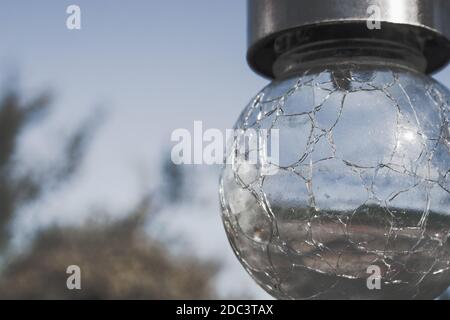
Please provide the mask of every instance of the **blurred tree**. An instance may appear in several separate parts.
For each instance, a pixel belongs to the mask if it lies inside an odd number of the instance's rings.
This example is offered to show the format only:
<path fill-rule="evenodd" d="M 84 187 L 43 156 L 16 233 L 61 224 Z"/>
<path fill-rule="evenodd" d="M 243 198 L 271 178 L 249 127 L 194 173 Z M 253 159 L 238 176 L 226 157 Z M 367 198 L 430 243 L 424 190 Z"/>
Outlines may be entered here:
<path fill-rule="evenodd" d="M 6 247 L 10 238 L 10 226 L 15 214 L 25 205 L 37 199 L 47 187 L 55 187 L 71 178 L 76 172 L 83 156 L 86 143 L 98 124 L 98 118 L 88 121 L 76 132 L 69 138 L 65 146 L 64 158 L 49 171 L 36 169 L 32 172 L 27 172 L 17 177 L 17 162 L 15 157 L 18 146 L 18 137 L 32 123 L 43 119 L 48 112 L 51 100 L 49 94 L 43 94 L 28 104 L 22 104 L 19 95 L 14 91 L 8 91 L 0 101 L 0 252 Z"/>
<path fill-rule="evenodd" d="M 21 205 L 36 198 L 41 190 L 40 186 L 31 175 L 27 175 L 19 177 L 12 177 L 12 173 L 14 165 L 14 157 L 17 145 L 17 139 L 24 127 L 35 119 L 35 115 L 45 111 L 49 104 L 47 95 L 43 95 L 28 105 L 22 106 L 17 95 L 13 92 L 8 92 L 0 102 L 0 249 L 4 249 L 10 236 L 9 229 L 14 213 L 18 210 Z"/>
<path fill-rule="evenodd" d="M 30 299 L 148 299 L 201 299 L 216 298 L 211 282 L 216 272 L 216 266 L 187 257 L 175 257 L 168 255 L 166 248 L 159 243 L 150 240 L 142 231 L 143 221 L 148 211 L 147 204 L 143 204 L 125 219 L 107 223 L 88 225 L 83 228 L 52 228 L 39 235 L 29 253 L 18 257 L 8 264 L 0 281 L 0 298 L 5 299 L 25 298 Z M 65 272 L 68 266 L 75 264 L 81 268 L 81 290 L 67 290 L 66 281 L 68 276 Z"/>
<path fill-rule="evenodd" d="M 142 229 L 150 201 L 145 200 L 125 219 L 101 223 L 87 224 L 81 227 L 53 227 L 39 232 L 29 251 L 20 255 L 14 255 L 5 262 L 0 274 L 0 299 L 18 299 L 22 298 L 43 299 L 63 298 L 126 299 L 192 299 L 217 297 L 211 284 L 218 267 L 210 262 L 199 261 L 192 257 L 175 257 L 169 254 L 167 248 L 145 235 Z M 8 92 L 0 101 L 0 255 L 7 246 L 11 235 L 11 224 L 21 208 L 33 201 L 39 200 L 44 190 L 55 188 L 75 175 L 86 150 L 86 143 L 94 130 L 98 125 L 98 119 L 89 121 L 70 137 L 65 145 L 64 160 L 48 169 L 33 168 L 33 172 L 16 174 L 24 170 L 16 170 L 18 165 L 15 156 L 18 145 L 18 137 L 30 123 L 43 119 L 48 110 L 50 99 L 48 95 L 43 95 L 27 105 L 22 105 L 18 93 Z M 66 286 L 67 277 L 66 270 L 69 265 L 79 265 L 82 273 L 82 290 L 68 290 Z M 182 179 L 178 172 L 169 166 L 165 174 L 170 176 L 171 183 L 168 187 L 173 193 L 173 200 L 179 196 L 177 191 Z"/>
<path fill-rule="evenodd" d="M 185 183 L 185 173 L 183 170 L 182 166 L 174 164 L 175 163 L 171 160 L 170 153 L 164 159 L 162 167 L 163 180 L 162 190 L 163 196 L 166 201 L 171 204 L 177 203 L 183 200 Z"/>

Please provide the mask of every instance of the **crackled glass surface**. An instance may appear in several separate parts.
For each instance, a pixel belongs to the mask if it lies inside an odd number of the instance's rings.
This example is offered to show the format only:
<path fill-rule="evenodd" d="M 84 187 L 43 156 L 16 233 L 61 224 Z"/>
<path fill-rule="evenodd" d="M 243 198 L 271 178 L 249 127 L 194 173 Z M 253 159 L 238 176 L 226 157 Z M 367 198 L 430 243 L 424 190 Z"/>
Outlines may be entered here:
<path fill-rule="evenodd" d="M 221 177 L 220 190 L 223 222 L 231 245 L 241 263 L 259 285 L 276 298 L 285 299 L 430 299 L 438 297 L 450 284 L 450 148 L 448 116 L 450 101 L 448 90 L 427 76 L 400 68 L 347 65 L 308 71 L 299 76 L 274 82 L 260 92 L 241 114 L 236 125 L 236 129 L 279 129 L 279 159 L 276 173 L 265 174 L 260 165 L 250 165 L 245 162 L 241 140 L 234 138 L 228 160 Z M 377 266 L 381 272 L 380 289 L 368 289 L 368 266 Z"/>

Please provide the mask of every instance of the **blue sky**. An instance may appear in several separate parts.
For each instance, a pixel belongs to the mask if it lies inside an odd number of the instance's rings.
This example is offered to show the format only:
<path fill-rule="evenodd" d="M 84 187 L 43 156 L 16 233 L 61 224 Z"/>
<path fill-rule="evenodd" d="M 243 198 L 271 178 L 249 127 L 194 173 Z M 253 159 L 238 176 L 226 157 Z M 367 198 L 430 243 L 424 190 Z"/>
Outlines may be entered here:
<path fill-rule="evenodd" d="M 204 127 L 224 129 L 231 127 L 246 104 L 268 81 L 251 72 L 246 63 L 246 8 L 244 0 L 168 0 L 160 1 L 138 0 L 127 1 L 111 0 L 42 0 L 38 1 L 2 0 L 0 6 L 0 70 L 5 78 L 14 71 L 18 71 L 20 87 L 28 98 L 41 91 L 51 89 L 55 94 L 54 111 L 44 125 L 30 130 L 23 138 L 23 152 L 30 166 L 57 156 L 54 150 L 61 139 L 99 107 L 107 112 L 107 120 L 90 146 L 89 155 L 83 164 L 80 176 L 70 185 L 35 207 L 19 223 L 25 231 L 57 219 L 76 223 L 80 219 L 80 207 L 105 207 L 121 213 L 141 196 L 143 186 L 151 188 L 156 184 L 162 154 L 170 145 L 170 133 L 177 128 L 192 128 L 194 120 L 203 120 Z M 198 221 L 207 221 L 212 233 L 221 232 L 214 179 L 207 189 L 212 195 L 207 219 L 200 215 L 192 218 L 193 233 L 199 234 Z M 82 14 L 82 31 L 71 31 L 66 28 L 66 7 L 72 4 L 80 5 Z M 192 247 L 209 252 L 226 248 L 229 259 L 234 259 L 222 234 L 207 248 L 204 239 L 192 240 Z M 435 76 L 450 87 L 450 68 Z M 174 211 L 197 213 L 201 205 L 190 208 L 179 208 Z M 244 279 L 237 262 L 231 274 Z M 178 232 L 177 226 L 169 226 L 170 231 Z M 244 285 L 251 286 L 251 281 L 241 280 Z"/>
<path fill-rule="evenodd" d="M 108 120 L 93 143 L 92 150 L 85 166 L 87 185 L 113 186 L 119 181 L 137 189 L 135 165 L 154 167 L 163 149 L 168 147 L 171 132 L 177 128 L 191 128 L 194 120 L 202 120 L 205 127 L 226 128 L 232 126 L 240 112 L 252 96 L 266 84 L 266 80 L 259 78 L 248 69 L 245 59 L 246 39 L 245 5 L 243 1 L 128 1 L 59 1 L 2 1 L 0 12 L 0 39 L 0 68 L 6 76 L 13 70 L 18 70 L 21 86 L 30 98 L 34 93 L 50 89 L 55 93 L 54 112 L 44 133 L 34 132 L 29 134 L 31 143 L 25 149 L 34 148 L 45 157 L 48 152 L 40 147 L 39 136 L 45 145 L 79 123 L 98 107 L 107 111 Z M 66 7 L 71 4 L 80 5 L 82 14 L 82 31 L 71 31 L 66 28 Z"/>
<path fill-rule="evenodd" d="M 229 1 L 210 0 L 194 1 L 96 1 L 3 1 L 0 5 L 0 70 L 7 82 L 11 73 L 18 73 L 18 82 L 27 99 L 44 90 L 51 90 L 55 96 L 52 115 L 42 124 L 31 128 L 22 138 L 21 156 L 26 166 L 48 165 L 57 158 L 60 142 L 85 119 L 98 109 L 104 110 L 108 117 L 90 145 L 88 154 L 75 180 L 24 210 L 16 224 L 16 241 L 20 244 L 38 227 L 53 223 L 82 223 L 93 209 L 102 208 L 119 215 L 125 213 L 141 196 L 145 190 L 154 188 L 159 182 L 159 172 L 162 158 L 171 146 L 170 133 L 177 128 L 192 129 L 194 120 L 202 120 L 205 128 L 231 128 L 246 103 L 268 82 L 250 71 L 245 61 L 246 39 L 245 3 L 241 0 Z M 218 280 L 222 294 L 247 292 L 256 297 L 267 297 L 248 277 L 233 255 L 224 234 L 220 219 L 217 191 L 217 171 L 203 175 L 195 202 L 168 209 L 160 214 L 161 237 L 169 240 L 173 237 L 183 239 L 181 250 L 202 256 L 222 259 L 225 271 Z M 72 4 L 81 6 L 82 31 L 69 31 L 66 27 L 66 7 Z"/>

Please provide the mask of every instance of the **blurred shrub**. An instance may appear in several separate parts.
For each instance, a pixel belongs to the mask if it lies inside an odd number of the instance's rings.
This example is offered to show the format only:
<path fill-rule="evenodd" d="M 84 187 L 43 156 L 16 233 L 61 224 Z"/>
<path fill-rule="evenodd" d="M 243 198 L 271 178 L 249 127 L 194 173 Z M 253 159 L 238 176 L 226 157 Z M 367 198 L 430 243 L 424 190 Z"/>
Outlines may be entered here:
<path fill-rule="evenodd" d="M 162 244 L 152 241 L 141 230 L 147 209 L 144 205 L 125 219 L 102 224 L 87 225 L 83 228 L 52 228 L 40 234 L 35 241 L 31 251 L 27 254 L 17 257 L 7 265 L 0 279 L 0 298 L 13 299 L 21 298 L 34 299 L 63 299 L 67 298 L 84 299 L 198 299 L 216 298 L 211 282 L 216 272 L 216 266 L 187 257 L 175 257 L 170 255 Z M 67 267 L 74 264 L 81 268 L 82 290 L 67 290 L 66 281 L 68 276 L 65 272 Z"/>
<path fill-rule="evenodd" d="M 29 251 L 20 255 L 9 255 L 0 273 L 0 299 L 67 299 L 71 298 L 84 299 L 195 299 L 216 297 L 212 283 L 218 267 L 210 262 L 199 261 L 191 257 L 177 257 L 170 255 L 164 245 L 149 238 L 142 229 L 148 208 L 148 201 L 144 201 L 126 219 L 86 224 L 82 227 L 53 227 L 39 232 Z M 26 105 L 22 105 L 18 94 L 10 91 L 0 101 L 0 254 L 7 248 L 13 220 L 22 207 L 34 201 L 39 200 L 44 190 L 50 190 L 69 180 L 76 174 L 86 149 L 86 144 L 98 124 L 97 118 L 83 126 L 69 138 L 65 145 L 64 159 L 49 169 L 33 168 L 33 172 L 25 172 L 20 175 L 12 174 L 18 170 L 15 155 L 19 136 L 31 122 L 37 122 L 44 118 L 50 104 L 49 95 L 44 95 Z M 68 290 L 66 286 L 67 277 L 66 270 L 69 265 L 77 265 L 81 268 L 82 290 Z"/>

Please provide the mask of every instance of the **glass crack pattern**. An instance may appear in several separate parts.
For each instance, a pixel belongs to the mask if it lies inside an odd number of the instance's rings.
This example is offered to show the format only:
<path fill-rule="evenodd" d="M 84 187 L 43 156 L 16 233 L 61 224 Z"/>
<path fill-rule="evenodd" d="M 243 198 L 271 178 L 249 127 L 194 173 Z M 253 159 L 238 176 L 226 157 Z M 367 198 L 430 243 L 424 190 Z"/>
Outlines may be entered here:
<path fill-rule="evenodd" d="M 231 245 L 238 258 L 255 281 L 274 297 L 282 299 L 430 299 L 438 297 L 450 284 L 450 138 L 448 117 L 450 101 L 448 90 L 427 76 L 403 69 L 348 64 L 319 70 L 309 70 L 300 76 L 273 82 L 259 93 L 242 113 L 237 122 L 235 129 L 279 129 L 279 160 L 276 174 L 265 175 L 259 166 L 245 163 L 244 140 L 234 137 L 228 161 L 222 173 L 220 184 L 220 196 L 223 222 Z M 374 265 L 381 271 L 381 289 L 368 290 L 368 267 Z"/>

